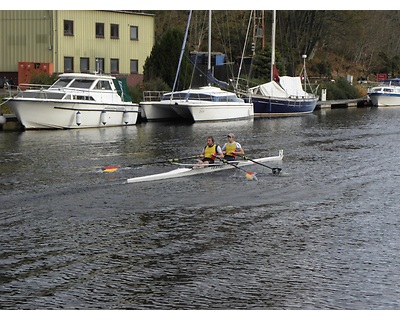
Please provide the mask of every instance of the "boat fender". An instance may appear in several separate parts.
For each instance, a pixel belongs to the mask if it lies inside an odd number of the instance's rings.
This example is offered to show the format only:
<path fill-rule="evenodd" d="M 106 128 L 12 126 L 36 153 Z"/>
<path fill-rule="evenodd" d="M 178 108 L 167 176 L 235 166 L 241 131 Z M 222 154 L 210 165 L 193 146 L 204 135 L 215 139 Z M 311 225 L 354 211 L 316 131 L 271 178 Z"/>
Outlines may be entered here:
<path fill-rule="evenodd" d="M 106 123 L 106 112 L 104 109 L 101 113 L 101 119 L 100 119 L 102 124 L 105 125 Z"/>
<path fill-rule="evenodd" d="M 123 116 L 123 124 L 124 122 L 126 126 L 129 122 L 129 115 L 127 111 L 125 110 L 124 109 Z"/>
<path fill-rule="evenodd" d="M 79 110 L 76 114 L 76 123 L 79 127 L 80 126 L 82 122 L 81 119 L 81 114 Z"/>
<path fill-rule="evenodd" d="M 6 118 L 2 115 L 4 114 L 0 114 L 0 125 L 2 125 L 6 123 Z"/>

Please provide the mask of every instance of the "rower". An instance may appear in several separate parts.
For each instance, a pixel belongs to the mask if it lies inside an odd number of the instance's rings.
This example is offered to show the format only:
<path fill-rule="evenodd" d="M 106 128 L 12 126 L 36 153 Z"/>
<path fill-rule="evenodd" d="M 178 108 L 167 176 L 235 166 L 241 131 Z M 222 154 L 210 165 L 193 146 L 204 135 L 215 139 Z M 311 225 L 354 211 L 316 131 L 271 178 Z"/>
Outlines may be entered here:
<path fill-rule="evenodd" d="M 220 146 L 219 145 L 214 143 L 214 139 L 213 136 L 209 136 L 208 138 L 207 136 L 207 144 L 203 149 L 202 153 L 198 156 L 202 159 L 199 162 L 200 165 L 205 164 L 210 164 L 214 163 L 215 158 L 221 158 L 225 157 Z"/>
<path fill-rule="evenodd" d="M 240 143 L 236 142 L 235 140 L 235 136 L 232 132 L 227 135 L 228 139 L 228 142 L 224 144 L 223 148 L 222 146 L 222 151 L 224 155 L 224 159 L 228 161 L 233 161 L 236 159 L 236 155 L 244 155 L 244 151 Z"/>

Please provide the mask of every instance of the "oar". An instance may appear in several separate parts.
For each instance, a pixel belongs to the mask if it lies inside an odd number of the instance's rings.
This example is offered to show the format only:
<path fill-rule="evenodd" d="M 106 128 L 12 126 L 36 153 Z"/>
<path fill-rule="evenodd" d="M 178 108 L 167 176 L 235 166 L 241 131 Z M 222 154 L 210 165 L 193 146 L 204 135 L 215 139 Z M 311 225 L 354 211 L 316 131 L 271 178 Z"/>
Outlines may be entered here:
<path fill-rule="evenodd" d="M 198 158 L 198 155 L 197 155 L 192 156 L 179 158 L 174 158 L 152 162 L 142 163 L 125 166 L 128 167 L 141 166 L 145 165 L 158 164 L 170 163 L 177 162 L 188 159 Z M 104 173 L 114 172 L 120 168 L 120 166 L 119 165 L 116 165 L 112 166 L 103 166 L 102 169 Z"/>
<path fill-rule="evenodd" d="M 256 161 L 247 157 L 242 155 L 237 155 L 243 158 L 245 160 L 247 160 L 257 164 L 268 168 L 271 169 L 273 174 L 279 174 L 282 169 L 283 168 L 273 168 L 266 165 L 262 163 Z"/>
<path fill-rule="evenodd" d="M 218 157 L 214 157 L 216 158 L 223 162 L 223 163 L 228 164 L 246 173 L 246 178 L 250 180 L 254 180 L 252 179 L 258 180 L 256 176 L 256 173 L 254 172 L 247 171 L 242 168 L 241 168 L 233 163 L 230 162 L 225 159 L 220 158 Z"/>

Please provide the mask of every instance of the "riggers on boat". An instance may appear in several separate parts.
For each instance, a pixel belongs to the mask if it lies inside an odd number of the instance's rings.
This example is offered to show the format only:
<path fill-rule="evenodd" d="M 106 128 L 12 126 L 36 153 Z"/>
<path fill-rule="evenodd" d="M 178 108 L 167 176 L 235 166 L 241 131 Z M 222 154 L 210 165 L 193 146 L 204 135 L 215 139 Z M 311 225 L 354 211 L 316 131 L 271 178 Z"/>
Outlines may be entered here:
<path fill-rule="evenodd" d="M 241 167 L 250 165 L 254 165 L 254 162 L 264 163 L 265 162 L 275 161 L 279 161 L 283 159 L 283 150 L 279 150 L 278 156 L 274 156 L 261 158 L 257 159 L 252 159 L 253 161 L 248 160 L 238 161 L 234 161 L 235 165 L 234 167 L 228 163 L 221 162 L 221 164 L 209 165 L 204 167 L 196 168 L 196 164 L 191 168 L 179 168 L 168 172 L 150 175 L 138 177 L 127 179 L 127 183 L 133 183 L 149 181 L 155 181 L 167 179 L 178 178 L 189 176 L 214 172 L 231 169 L 235 169 L 236 166 Z"/>

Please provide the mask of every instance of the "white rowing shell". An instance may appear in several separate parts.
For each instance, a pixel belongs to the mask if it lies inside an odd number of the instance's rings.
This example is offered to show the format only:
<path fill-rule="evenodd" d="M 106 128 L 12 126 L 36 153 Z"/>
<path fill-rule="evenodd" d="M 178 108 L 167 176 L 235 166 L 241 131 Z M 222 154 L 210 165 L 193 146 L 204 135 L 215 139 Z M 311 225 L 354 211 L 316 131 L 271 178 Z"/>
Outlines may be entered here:
<path fill-rule="evenodd" d="M 127 179 L 127 183 L 132 183 L 150 181 L 155 181 L 174 178 L 184 177 L 194 175 L 207 173 L 225 170 L 230 169 L 234 169 L 235 167 L 228 164 L 221 163 L 220 165 L 215 164 L 212 166 L 208 166 L 200 168 L 179 168 L 168 172 Z M 267 158 L 254 159 L 254 161 L 261 163 L 271 161 L 277 161 L 282 160 L 283 156 L 283 150 L 280 150 L 278 156 L 266 157 Z M 237 165 L 239 167 L 255 164 L 251 161 L 239 161 Z"/>

